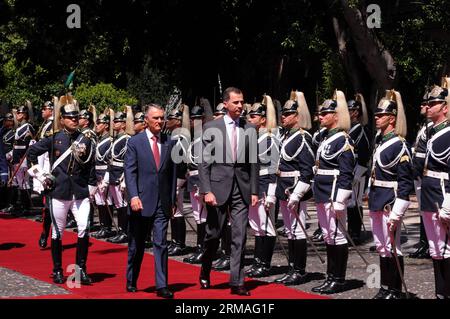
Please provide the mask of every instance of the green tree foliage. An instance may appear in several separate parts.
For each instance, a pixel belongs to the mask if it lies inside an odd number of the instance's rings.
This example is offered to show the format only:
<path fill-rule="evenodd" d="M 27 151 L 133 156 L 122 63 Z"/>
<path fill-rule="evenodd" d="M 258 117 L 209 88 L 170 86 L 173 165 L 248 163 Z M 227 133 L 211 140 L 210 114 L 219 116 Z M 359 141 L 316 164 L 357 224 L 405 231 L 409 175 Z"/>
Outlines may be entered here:
<path fill-rule="evenodd" d="M 121 89 L 118 89 L 113 85 L 109 83 L 100 83 L 93 85 L 85 84 L 83 83 L 76 88 L 74 95 L 82 108 L 87 108 L 91 104 L 95 105 L 98 112 L 101 112 L 107 107 L 113 108 L 116 111 L 120 109 L 125 105 L 133 106 L 137 103 L 137 99 L 133 97 L 127 92 Z"/>

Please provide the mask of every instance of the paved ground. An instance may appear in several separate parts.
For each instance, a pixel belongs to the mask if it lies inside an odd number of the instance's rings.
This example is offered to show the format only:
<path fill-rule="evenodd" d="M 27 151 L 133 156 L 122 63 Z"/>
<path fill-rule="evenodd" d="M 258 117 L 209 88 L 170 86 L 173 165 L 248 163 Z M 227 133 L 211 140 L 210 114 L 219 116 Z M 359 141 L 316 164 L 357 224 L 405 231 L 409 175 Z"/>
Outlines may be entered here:
<path fill-rule="evenodd" d="M 350 249 L 347 274 L 348 284 L 348 290 L 332 296 L 338 299 L 364 299 L 373 297 L 379 289 L 370 287 L 366 282 L 373 283 L 374 271 L 377 267 L 379 258 L 377 252 L 370 252 L 369 248 L 373 245 L 371 231 L 364 234 L 366 242 L 358 247 L 362 253 L 371 265 L 367 268 L 354 249 Z M 7 269 L 0 268 L 0 297 L 5 298 L 16 296 L 33 296 L 68 293 L 63 289 L 57 286 L 41 282 Z M 408 290 L 419 298 L 434 298 L 434 286 L 433 267 L 430 259 L 422 260 L 405 257 L 405 276 Z M 416 204 L 414 201 L 404 221 L 409 235 L 403 229 L 402 248 L 405 256 L 416 249 L 414 245 L 418 242 L 419 228 L 419 217 Z M 325 277 L 326 265 L 322 265 L 310 246 L 308 250 L 307 270 L 310 274 L 310 282 L 292 288 L 309 292 L 312 287 L 319 285 Z M 273 260 L 273 271 L 272 276 L 260 279 L 266 281 L 271 281 L 283 274 L 287 269 L 287 262 L 279 243 L 276 244 Z M 307 221 L 308 231 L 311 236 L 317 226 L 316 212 L 311 204 L 308 209 L 310 217 Z M 249 227 L 249 232 L 246 251 L 246 265 L 252 264 L 254 238 Z M 187 246 L 194 247 L 196 243 L 196 236 L 193 230 L 187 224 Z M 367 209 L 365 206 L 364 221 L 366 229 L 370 231 L 370 225 Z M 320 243 L 316 243 L 321 256 L 326 260 L 325 246 Z M 280 240 L 287 251 L 287 238 L 280 236 Z M 195 227 L 193 216 L 189 215 L 189 223 Z M 181 261 L 186 255 L 171 258 Z M 184 211 L 189 212 L 189 208 L 186 203 Z M 36 217 L 25 217 L 33 219 Z M 146 251 L 151 252 L 151 248 Z"/>

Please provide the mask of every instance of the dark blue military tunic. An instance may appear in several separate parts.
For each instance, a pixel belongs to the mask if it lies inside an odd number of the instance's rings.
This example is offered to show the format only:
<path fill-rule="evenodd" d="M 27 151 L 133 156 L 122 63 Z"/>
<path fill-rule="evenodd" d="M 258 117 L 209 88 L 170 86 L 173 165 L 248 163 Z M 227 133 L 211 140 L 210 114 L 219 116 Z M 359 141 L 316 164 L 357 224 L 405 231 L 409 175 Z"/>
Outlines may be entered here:
<path fill-rule="evenodd" d="M 418 132 L 414 146 L 414 151 L 412 155 L 412 159 L 414 175 L 414 178 L 417 179 L 422 177 L 425 162 L 427 143 L 429 136 L 429 130 L 433 127 L 433 122 L 429 122 L 424 124 Z"/>
<path fill-rule="evenodd" d="M 198 164 L 200 160 L 200 155 L 202 148 L 202 144 L 201 137 L 198 137 L 191 142 L 188 148 L 187 153 L 188 160 L 187 169 L 187 192 L 197 191 L 200 185 L 198 173 Z"/>
<path fill-rule="evenodd" d="M 96 146 L 95 165 L 95 169 L 97 181 L 102 181 L 107 171 L 111 156 L 112 139 L 109 134 L 105 134 L 100 137 Z"/>
<path fill-rule="evenodd" d="M 348 134 L 349 134 L 353 142 L 354 147 L 355 157 L 357 161 L 357 164 L 364 167 L 368 167 L 368 163 L 370 159 L 371 154 L 370 149 L 370 143 L 368 137 L 367 128 L 363 126 L 359 123 L 353 123 L 351 128 Z"/>
<path fill-rule="evenodd" d="M 287 192 L 292 193 L 298 181 L 302 181 L 303 183 L 310 184 L 313 177 L 314 155 L 311 147 L 312 139 L 311 135 L 306 131 L 302 129 L 292 129 L 284 132 L 281 138 L 280 147 L 280 156 L 278 168 L 278 173 L 279 175 L 277 180 L 276 197 L 280 200 L 288 200 Z M 283 172 L 299 172 L 299 177 L 282 177 Z M 300 201 L 307 201 L 312 195 L 309 190 Z"/>
<path fill-rule="evenodd" d="M 327 133 L 327 129 L 325 128 L 320 128 L 320 129 L 314 132 L 312 139 L 312 148 L 315 155 L 320 144 L 324 138 Z"/>
<path fill-rule="evenodd" d="M 3 127 L 2 134 L 2 138 L 5 150 L 5 153 L 10 153 L 8 152 L 12 151 L 14 143 L 15 131 L 12 129 L 4 129 Z"/>
<path fill-rule="evenodd" d="M 41 129 L 38 131 L 37 138 L 39 140 L 49 136 L 51 136 L 53 128 L 53 120 L 51 119 L 47 119 L 42 125 Z"/>
<path fill-rule="evenodd" d="M 44 138 L 31 146 L 28 153 L 28 159 L 32 165 L 37 164 L 37 157 L 47 152 L 50 154 L 53 148 L 53 154 L 50 158 L 53 167 L 60 157 L 69 149 L 71 149 L 69 155 L 62 160 L 53 170 L 51 174 L 56 178 L 55 187 L 50 193 L 50 197 L 61 200 L 70 200 L 74 199 L 79 200 L 89 197 L 88 185 L 96 185 L 94 166 L 95 148 L 95 141 L 91 138 L 77 131 L 71 134 L 65 130 L 57 132 L 54 136 Z"/>
<path fill-rule="evenodd" d="M 353 172 L 356 164 L 351 137 L 345 132 L 337 129 L 333 129 L 326 132 L 322 141 L 317 151 L 316 158 L 316 168 L 317 172 L 314 178 L 314 182 L 313 189 L 314 199 L 316 203 L 328 203 L 332 199 L 334 202 L 339 188 L 340 189 L 352 191 Z M 324 170 L 327 172 L 334 170 L 340 174 L 336 176 L 335 188 L 333 188 L 335 176 L 321 174 L 320 170 Z"/>
<path fill-rule="evenodd" d="M 18 164 L 26 153 L 29 146 L 30 140 L 35 136 L 35 131 L 31 124 L 27 123 L 28 122 L 24 122 L 21 126 L 16 129 L 15 135 L 15 139 L 13 149 L 13 155 L 12 164 Z"/>
<path fill-rule="evenodd" d="M 450 194 L 450 186 L 448 174 L 449 173 L 450 155 L 450 124 L 446 121 L 430 129 L 430 137 L 427 148 L 421 187 L 421 211 L 433 212 L 437 212 L 437 205 L 441 205 L 443 201 L 443 191 Z"/>
<path fill-rule="evenodd" d="M 111 149 L 111 158 L 108 169 L 109 173 L 109 183 L 112 185 L 120 185 L 122 177 L 124 173 L 124 157 L 126 152 L 127 146 L 127 142 L 130 137 L 127 133 L 122 133 L 117 135 L 113 142 Z"/>
<path fill-rule="evenodd" d="M 412 169 L 412 164 L 410 155 L 409 146 L 405 140 L 391 131 L 383 137 L 374 152 L 374 157 L 372 161 L 369 200 L 369 211 L 384 211 L 386 205 L 390 204 L 392 209 L 396 197 L 408 201 L 409 201 L 409 196 L 412 192 L 414 188 Z M 396 183 L 395 188 L 393 187 L 393 183 Z"/>
<path fill-rule="evenodd" d="M 258 149 L 259 157 L 258 155 L 259 165 L 259 198 L 263 198 L 268 195 L 268 188 L 270 183 L 276 183 L 277 178 L 276 174 L 279 160 L 279 146 L 280 142 L 276 136 L 277 135 L 271 134 L 269 135 L 265 129 L 260 129 L 258 133 L 259 133 L 258 142 Z"/>

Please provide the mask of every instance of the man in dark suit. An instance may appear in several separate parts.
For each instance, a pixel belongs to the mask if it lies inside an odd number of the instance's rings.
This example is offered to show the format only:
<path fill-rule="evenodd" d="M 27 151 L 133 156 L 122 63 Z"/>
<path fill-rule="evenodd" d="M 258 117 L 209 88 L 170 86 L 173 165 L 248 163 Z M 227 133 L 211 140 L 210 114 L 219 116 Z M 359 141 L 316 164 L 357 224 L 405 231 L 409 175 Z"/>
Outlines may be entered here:
<path fill-rule="evenodd" d="M 227 214 L 231 222 L 232 236 L 230 272 L 230 279 L 231 293 L 244 296 L 251 295 L 244 286 L 244 277 L 243 264 L 246 239 L 246 231 L 248 220 L 248 211 L 249 205 L 255 206 L 258 201 L 258 177 L 259 173 L 257 161 L 257 136 L 255 127 L 239 117 L 243 110 L 243 95 L 241 90 L 232 87 L 224 90 L 223 103 L 228 112 L 223 118 L 205 123 L 203 131 L 203 157 L 199 167 L 200 191 L 203 195 L 208 210 L 205 241 L 205 252 L 203 256 L 200 277 L 200 284 L 202 289 L 210 289 L 210 273 L 213 259 L 219 244 L 219 239 L 226 226 Z"/>
<path fill-rule="evenodd" d="M 161 133 L 164 117 L 164 109 L 155 104 L 149 104 L 146 114 L 147 129 L 129 139 L 125 158 L 125 179 L 130 200 L 128 261 L 127 272 L 127 292 L 136 292 L 137 288 L 136 284 L 139 274 L 145 247 L 145 241 L 149 229 L 153 228 L 153 250 L 155 261 L 155 283 L 158 296 L 165 298 L 173 298 L 173 294 L 167 287 L 168 270 L 167 231 L 168 222 L 172 213 L 175 201 L 176 189 L 176 176 L 175 165 L 171 158 L 172 142 L 167 136 Z"/>

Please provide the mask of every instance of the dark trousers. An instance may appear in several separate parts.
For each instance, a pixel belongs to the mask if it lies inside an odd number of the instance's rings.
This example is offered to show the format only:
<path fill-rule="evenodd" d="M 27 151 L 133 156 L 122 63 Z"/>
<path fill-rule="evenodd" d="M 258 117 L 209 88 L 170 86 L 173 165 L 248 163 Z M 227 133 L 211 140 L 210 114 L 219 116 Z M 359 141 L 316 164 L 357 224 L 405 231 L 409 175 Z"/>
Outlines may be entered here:
<path fill-rule="evenodd" d="M 157 211 L 150 217 L 144 217 L 139 213 L 132 212 L 129 216 L 128 233 L 128 254 L 127 277 L 127 282 L 132 285 L 136 286 L 144 254 L 145 246 L 145 240 L 150 230 L 153 229 L 153 251 L 155 263 L 155 283 L 156 289 L 167 287 L 168 277 L 168 262 L 167 237 L 168 219 L 163 212 L 159 205 Z"/>
<path fill-rule="evenodd" d="M 240 191 L 236 181 L 234 181 L 231 194 L 225 205 L 214 207 L 207 205 L 208 214 L 206 223 L 205 250 L 202 260 L 202 276 L 209 276 L 214 256 L 218 248 L 221 235 L 226 229 L 227 215 L 228 213 L 231 223 L 231 246 L 230 269 L 230 286 L 242 286 L 244 283 L 244 252 L 246 240 L 246 231 L 248 220 L 248 207 L 244 202 Z"/>

